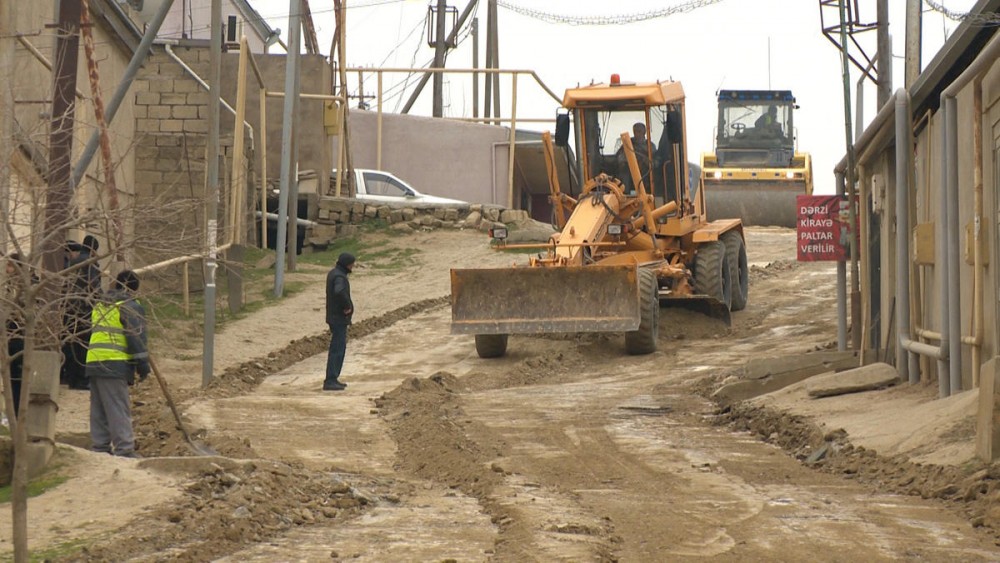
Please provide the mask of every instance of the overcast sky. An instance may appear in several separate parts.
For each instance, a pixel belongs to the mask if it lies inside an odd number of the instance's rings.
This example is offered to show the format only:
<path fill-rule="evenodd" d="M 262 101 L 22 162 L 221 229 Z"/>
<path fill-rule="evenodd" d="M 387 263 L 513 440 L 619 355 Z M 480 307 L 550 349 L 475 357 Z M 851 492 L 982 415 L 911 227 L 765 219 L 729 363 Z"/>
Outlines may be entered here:
<path fill-rule="evenodd" d="M 833 193 L 832 168 L 844 154 L 843 84 L 838 50 L 821 32 L 820 11 L 817 0 L 723 0 L 688 12 L 634 23 L 602 26 L 544 22 L 503 7 L 498 8 L 500 67 L 533 70 L 559 97 L 567 87 L 607 80 L 612 73 L 619 73 L 624 81 L 680 80 L 687 95 L 687 126 L 690 155 L 713 150 L 717 89 L 791 89 L 801 107 L 796 116 L 799 150 L 813 153 L 816 193 Z M 348 6 L 347 57 L 349 66 L 380 67 L 424 67 L 434 56 L 425 34 L 428 0 L 345 0 Z M 642 13 L 688 3 L 684 0 L 619 0 L 615 2 L 592 0 L 504 0 L 500 3 L 567 16 L 617 16 Z M 550 118 L 559 105 L 533 83 L 518 79 L 518 113 L 520 118 Z M 930 61 L 957 24 L 924 6 L 923 65 Z M 446 116 L 472 116 L 471 77 L 455 75 L 446 79 Z M 890 0 L 890 32 L 893 36 L 895 89 L 903 84 L 904 1 Z M 328 54 L 334 29 L 333 0 L 310 0 L 321 51 Z M 257 10 L 287 39 L 289 4 L 288 0 L 250 0 Z M 472 37 L 467 37 L 447 58 L 450 68 L 472 67 Z M 480 67 L 485 61 L 486 1 L 482 1 L 478 12 L 480 31 Z M 429 83 L 412 113 L 430 114 L 431 90 Z M 951 10 L 965 11 L 975 4 L 974 0 L 937 0 Z M 875 0 L 860 0 L 863 21 L 875 20 Z M 502 85 L 501 115 L 510 116 L 509 78 Z M 866 87 L 866 122 L 875 115 L 873 84 Z M 385 100 L 385 110 L 396 110 L 410 95 L 409 89 L 402 95 Z M 868 54 L 874 56 L 875 31 L 861 37 Z M 384 88 L 388 94 L 401 90 L 392 86 L 405 76 L 386 77 Z M 365 93 L 373 94 L 377 85 L 373 74 L 365 80 Z M 836 24 L 837 12 L 824 12 L 827 26 Z M 467 0 L 450 0 L 450 5 L 463 11 Z M 852 67 L 852 95 L 860 72 Z M 523 124 L 526 129 L 541 130 L 551 125 Z M 357 90 L 357 75 L 350 77 L 352 92 Z"/>

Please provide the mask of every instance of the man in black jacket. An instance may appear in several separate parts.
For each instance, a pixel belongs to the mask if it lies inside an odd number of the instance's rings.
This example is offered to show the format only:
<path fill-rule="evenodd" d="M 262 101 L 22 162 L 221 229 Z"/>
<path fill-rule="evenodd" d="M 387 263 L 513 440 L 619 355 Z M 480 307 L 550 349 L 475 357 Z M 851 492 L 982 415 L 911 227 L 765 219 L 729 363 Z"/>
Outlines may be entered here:
<path fill-rule="evenodd" d="M 344 252 L 339 257 L 335 266 L 327 275 L 326 290 L 326 320 L 331 332 L 331 339 L 328 355 L 326 373 L 323 390 L 328 391 L 338 391 L 346 388 L 346 384 L 339 381 L 339 377 L 342 369 L 346 353 L 347 331 L 354 311 L 350 293 L 350 284 L 347 276 L 353 271 L 355 258 L 352 254 Z"/>

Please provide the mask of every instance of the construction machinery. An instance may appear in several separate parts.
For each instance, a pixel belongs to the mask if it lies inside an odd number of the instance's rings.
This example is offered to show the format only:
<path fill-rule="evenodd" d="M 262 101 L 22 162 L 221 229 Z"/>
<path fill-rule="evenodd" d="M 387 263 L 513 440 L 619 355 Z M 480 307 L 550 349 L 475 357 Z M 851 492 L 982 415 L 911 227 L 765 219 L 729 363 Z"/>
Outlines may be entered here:
<path fill-rule="evenodd" d="M 795 98 L 788 90 L 721 90 L 718 95 L 718 122 L 716 130 L 714 153 L 702 155 L 701 168 L 710 220 L 721 217 L 739 217 L 746 225 L 796 226 L 796 195 L 812 195 L 813 186 L 811 158 L 809 153 L 797 153 L 794 123 Z"/>
<path fill-rule="evenodd" d="M 697 168 L 687 162 L 684 90 L 679 82 L 623 83 L 614 75 L 609 83 L 568 89 L 562 103 L 567 112 L 557 115 L 555 142 L 548 132 L 542 135 L 557 233 L 544 245 L 506 244 L 506 229 L 493 229 L 491 244 L 500 249 L 538 249 L 526 264 L 505 268 L 451 270 L 453 334 L 474 334 L 478 355 L 485 358 L 505 355 L 509 335 L 563 332 L 624 332 L 627 353 L 644 354 L 656 351 L 661 301 L 687 304 L 730 322 L 730 312 L 746 307 L 748 286 L 746 250 L 740 219 L 706 220 L 705 198 Z M 572 116 L 579 177 L 587 179 L 576 199 L 562 192 L 554 166 L 554 146 L 567 146 Z"/>

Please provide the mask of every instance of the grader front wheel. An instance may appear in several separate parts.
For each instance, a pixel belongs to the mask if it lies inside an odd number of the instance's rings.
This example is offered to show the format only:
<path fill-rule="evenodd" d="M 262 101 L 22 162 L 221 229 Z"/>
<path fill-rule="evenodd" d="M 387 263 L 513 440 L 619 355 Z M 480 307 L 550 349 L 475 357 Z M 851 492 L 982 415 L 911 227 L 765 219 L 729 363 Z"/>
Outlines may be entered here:
<path fill-rule="evenodd" d="M 694 285 L 696 293 L 702 294 L 721 303 L 727 308 L 732 308 L 731 274 L 724 243 L 720 241 L 703 243 L 698 249 L 695 261 Z"/>
<path fill-rule="evenodd" d="M 735 312 L 745 309 L 748 301 L 748 289 L 749 277 L 747 255 L 744 240 L 738 231 L 728 231 L 720 238 L 725 245 L 727 258 L 729 263 L 732 299 L 731 310 Z"/>
<path fill-rule="evenodd" d="M 657 347 L 659 313 L 660 313 L 657 278 L 654 272 L 647 270 L 639 270 L 640 324 L 638 330 L 625 333 L 625 344 L 627 353 L 633 355 L 649 354 L 656 351 Z"/>

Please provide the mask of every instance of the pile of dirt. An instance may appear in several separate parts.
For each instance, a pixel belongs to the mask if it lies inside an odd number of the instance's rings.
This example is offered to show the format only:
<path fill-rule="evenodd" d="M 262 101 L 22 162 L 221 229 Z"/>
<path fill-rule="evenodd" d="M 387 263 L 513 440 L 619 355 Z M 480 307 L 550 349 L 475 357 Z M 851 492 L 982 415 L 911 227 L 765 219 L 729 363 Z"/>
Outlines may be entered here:
<path fill-rule="evenodd" d="M 172 390 L 175 400 L 178 404 L 196 397 L 225 398 L 246 394 L 253 391 L 265 378 L 312 356 L 325 352 L 329 345 L 329 333 L 323 333 L 295 340 L 279 351 L 247 361 L 225 371 L 213 380 L 207 389 L 186 389 Z M 138 451 L 145 457 L 180 456 L 193 455 L 178 428 L 175 420 L 156 382 L 151 378 L 139 384 L 133 390 L 134 403 L 133 420 Z M 366 319 L 350 326 L 349 338 L 360 338 L 381 330 L 411 316 L 449 303 L 449 296 L 414 302 L 379 316 Z M 187 426 L 193 438 L 206 444 L 221 454 L 231 458 L 244 459 L 257 457 L 249 439 L 220 433 L 208 433 L 203 429 Z"/>
<path fill-rule="evenodd" d="M 749 270 L 749 280 L 751 283 L 755 281 L 772 278 L 783 275 L 799 267 L 799 262 L 790 260 L 776 260 L 764 266 L 752 265 Z"/>
<path fill-rule="evenodd" d="M 186 486 L 182 500 L 171 506 L 162 506 L 130 523 L 108 540 L 87 547 L 67 561 L 109 561 L 132 560 L 163 561 L 210 561 L 254 543 L 258 543 L 284 534 L 296 527 L 352 518 L 369 505 L 377 501 L 375 494 L 362 492 L 336 474 L 306 470 L 301 465 L 267 461 L 256 461 L 226 468 L 212 464 Z M 368 485 L 373 489 L 380 485 L 373 482 Z"/>
<path fill-rule="evenodd" d="M 971 464 L 959 467 L 913 463 L 904 455 L 888 457 L 880 456 L 875 450 L 857 447 L 850 443 L 847 432 L 841 429 L 825 433 L 808 418 L 746 403 L 741 403 L 731 407 L 718 418 L 719 422 L 730 425 L 734 429 L 753 433 L 789 452 L 807 465 L 827 473 L 838 475 L 869 485 L 878 490 L 942 500 L 966 517 L 974 527 L 987 529 L 996 544 L 1000 546 L 1000 464 Z"/>
<path fill-rule="evenodd" d="M 458 393 L 465 388 L 454 375 L 439 372 L 425 379 L 409 378 L 398 387 L 374 400 L 380 415 L 390 427 L 392 436 L 397 445 L 400 463 L 403 468 L 423 478 L 439 482 L 477 497 L 482 497 L 499 482 L 500 477 L 486 468 L 485 461 L 499 457 L 502 448 L 500 444 L 484 444 L 473 441 L 466 435 L 464 425 L 473 423 L 463 414 Z"/>

